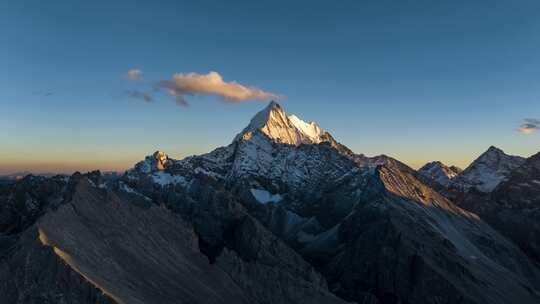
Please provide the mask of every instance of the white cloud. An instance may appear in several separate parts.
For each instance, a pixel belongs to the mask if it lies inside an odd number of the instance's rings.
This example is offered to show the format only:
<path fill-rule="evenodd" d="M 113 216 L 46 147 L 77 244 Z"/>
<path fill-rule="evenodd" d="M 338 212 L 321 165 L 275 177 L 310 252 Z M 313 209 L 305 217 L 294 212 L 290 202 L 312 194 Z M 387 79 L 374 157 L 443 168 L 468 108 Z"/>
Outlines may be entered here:
<path fill-rule="evenodd" d="M 217 96 L 228 102 L 236 103 L 251 100 L 256 100 L 265 101 L 273 99 L 281 99 L 281 96 L 273 93 L 267 92 L 257 88 L 243 85 L 233 81 L 229 82 L 225 82 L 219 73 L 212 71 L 207 74 L 189 73 L 178 73 L 174 75 L 171 80 L 165 80 L 158 83 L 157 87 L 164 90 L 170 95 L 175 97 L 178 104 L 183 105 L 187 105 L 185 95 L 212 95 Z"/>

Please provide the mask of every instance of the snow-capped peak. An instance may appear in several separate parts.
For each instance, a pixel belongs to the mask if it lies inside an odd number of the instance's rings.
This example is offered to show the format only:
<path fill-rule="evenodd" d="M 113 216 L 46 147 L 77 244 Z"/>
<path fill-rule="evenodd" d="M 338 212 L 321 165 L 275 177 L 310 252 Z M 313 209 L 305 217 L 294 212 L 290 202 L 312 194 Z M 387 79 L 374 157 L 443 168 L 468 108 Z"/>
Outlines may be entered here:
<path fill-rule="evenodd" d="M 310 138 L 315 142 L 316 141 L 320 142 L 322 137 L 325 132 L 317 123 L 313 122 L 307 123 L 296 116 L 294 115 L 291 115 L 287 116 L 290 122 L 299 130 L 305 135 Z"/>
<path fill-rule="evenodd" d="M 428 163 L 418 170 L 418 173 L 428 179 L 436 182 L 444 186 L 448 186 L 451 180 L 457 176 L 462 170 L 454 165 L 449 167 L 439 161 L 434 161 L 429 163 Z"/>
<path fill-rule="evenodd" d="M 482 154 L 461 173 L 456 177 L 454 185 L 465 190 L 474 187 L 478 190 L 484 192 L 490 192 L 502 181 L 509 175 L 511 171 L 522 165 L 526 161 L 523 157 L 508 155 L 503 151 L 496 147 L 492 146 Z"/>
<path fill-rule="evenodd" d="M 161 151 L 156 151 L 153 155 L 153 156 L 156 161 L 156 168 L 159 170 L 164 170 L 165 168 L 166 162 L 168 159 L 168 155 Z"/>
<path fill-rule="evenodd" d="M 257 131 L 261 132 L 274 141 L 281 143 L 295 145 L 304 144 L 316 144 L 327 141 L 331 138 L 326 131 L 321 128 L 317 123 L 313 122 L 308 123 L 293 115 L 287 115 L 279 104 L 272 100 L 268 106 L 254 116 L 251 120 L 249 125 L 237 136 L 235 140 L 242 138 L 250 138 Z"/>
<path fill-rule="evenodd" d="M 155 151 L 152 155 L 146 156 L 145 160 L 142 161 L 136 164 L 135 167 L 136 170 L 144 173 L 148 173 L 165 170 L 167 163 L 169 159 L 168 155 L 161 151 Z"/>
<path fill-rule="evenodd" d="M 493 146 L 490 146 L 488 150 L 479 156 L 472 164 L 468 169 L 472 166 L 476 165 L 480 163 L 488 165 L 492 168 L 505 167 L 511 166 L 516 167 L 522 164 L 525 160 L 525 158 L 518 156 L 514 156 L 506 154 L 503 150 Z"/>
<path fill-rule="evenodd" d="M 268 106 L 256 114 L 251 120 L 249 124 L 243 132 L 249 131 L 253 131 L 264 128 L 268 121 L 280 119 L 284 120 L 285 116 L 284 112 L 279 104 L 278 105 L 275 101 L 271 101 Z"/>

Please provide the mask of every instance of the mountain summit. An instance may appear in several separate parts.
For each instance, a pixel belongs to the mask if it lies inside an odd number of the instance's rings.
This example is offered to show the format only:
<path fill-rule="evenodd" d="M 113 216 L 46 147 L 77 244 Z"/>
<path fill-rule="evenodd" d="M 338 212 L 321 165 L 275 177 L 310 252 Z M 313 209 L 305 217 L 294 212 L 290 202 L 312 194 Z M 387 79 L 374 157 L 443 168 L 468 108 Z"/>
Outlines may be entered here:
<path fill-rule="evenodd" d="M 435 161 L 428 163 L 418 170 L 418 173 L 429 181 L 433 181 L 445 187 L 449 185 L 452 179 L 456 177 L 462 170 L 455 166 L 447 166 L 439 161 Z"/>
<path fill-rule="evenodd" d="M 254 132 L 261 132 L 274 141 L 280 143 L 292 145 L 309 144 L 317 144 L 324 142 L 335 143 L 335 141 L 330 135 L 315 122 L 306 122 L 294 115 L 287 115 L 281 106 L 274 101 L 271 101 L 268 106 L 254 116 L 251 120 L 249 124 L 236 138 L 251 138 Z"/>
<path fill-rule="evenodd" d="M 468 190 L 471 188 L 475 188 L 479 191 L 484 192 L 490 192 L 509 175 L 511 171 L 519 167 L 525 162 L 525 158 L 517 156 L 509 155 L 497 147 L 490 146 L 489 149 L 482 154 L 453 180 L 453 186 L 463 190 Z"/>

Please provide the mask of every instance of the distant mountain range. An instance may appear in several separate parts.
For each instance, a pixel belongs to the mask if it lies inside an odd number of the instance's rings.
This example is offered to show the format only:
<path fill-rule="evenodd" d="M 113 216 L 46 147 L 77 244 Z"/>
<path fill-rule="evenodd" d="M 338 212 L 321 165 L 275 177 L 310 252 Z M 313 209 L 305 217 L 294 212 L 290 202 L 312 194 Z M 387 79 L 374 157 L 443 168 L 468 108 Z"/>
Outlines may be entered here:
<path fill-rule="evenodd" d="M 159 151 L 148 156 L 120 177 L 105 177 L 98 172 L 50 177 L 28 176 L 14 183 L 0 186 L 0 290 L 3 303 L 408 303 L 540 303 L 540 153 L 527 159 L 508 155 L 492 146 L 464 170 L 435 161 L 416 171 L 396 159 L 383 155 L 372 157 L 354 153 L 314 122 L 306 123 L 296 116 L 286 114 L 279 104 L 272 102 L 251 120 L 247 127 L 235 137 L 232 143 L 205 154 L 176 160 Z"/>
<path fill-rule="evenodd" d="M 51 177 L 59 175 L 60 176 L 65 175 L 66 174 L 48 172 L 44 172 L 38 173 L 27 171 L 20 171 L 22 172 L 17 172 L 8 174 L 0 175 L 0 182 L 3 181 L 16 181 L 21 180 L 27 176 L 29 175 L 45 177 Z M 122 174 L 117 172 L 111 171 L 102 172 L 103 176 L 113 177 L 121 175 Z"/>
<path fill-rule="evenodd" d="M 9 174 L 0 175 L 0 180 L 4 180 L 13 181 L 24 179 L 23 178 L 28 175 L 32 175 L 33 173 L 28 171 L 24 171 L 22 172 L 17 172 Z M 51 177 L 57 174 L 53 173 L 39 173 L 37 174 L 33 174 L 36 175 L 47 177 Z"/>
<path fill-rule="evenodd" d="M 434 183 L 445 188 L 453 188 L 463 192 L 467 192 L 471 190 L 479 191 L 485 193 L 491 192 L 495 187 L 511 174 L 511 172 L 526 162 L 525 158 L 518 156 L 507 155 L 501 149 L 491 146 L 488 150 L 481 155 L 475 160 L 464 170 L 454 166 L 448 167 L 439 161 L 435 161 L 427 164 L 418 170 L 419 174 L 423 176 L 424 180 L 429 183 Z"/>

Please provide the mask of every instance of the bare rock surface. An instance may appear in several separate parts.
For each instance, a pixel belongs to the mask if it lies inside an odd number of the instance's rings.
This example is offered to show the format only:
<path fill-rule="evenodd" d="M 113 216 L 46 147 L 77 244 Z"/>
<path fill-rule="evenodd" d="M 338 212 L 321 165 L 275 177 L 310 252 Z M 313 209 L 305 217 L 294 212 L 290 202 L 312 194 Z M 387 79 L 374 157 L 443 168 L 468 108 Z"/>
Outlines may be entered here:
<path fill-rule="evenodd" d="M 179 214 L 140 195 L 121 183 L 110 189 L 98 186 L 87 176 L 75 176 L 73 192 L 68 200 L 39 218 L 37 222 L 20 235 L 14 235 L 0 240 L 9 249 L 1 251 L 0 272 L 2 294 L 10 295 L 0 303 L 253 303 L 301 303 L 308 298 L 313 303 L 345 303 L 327 291 L 325 280 L 295 252 L 230 201 L 221 205 L 219 199 L 224 197 L 210 190 L 197 192 L 202 204 L 212 210 L 195 212 L 193 222 L 184 220 Z M 197 227 L 205 220 L 214 220 L 217 228 L 196 234 L 193 224 Z M 223 246 L 217 254 L 211 251 L 204 253 L 199 244 L 205 246 L 220 238 L 216 243 Z M 208 193 L 207 202 L 201 197 Z M 228 236 L 221 228 L 227 228 Z M 51 272 L 41 273 L 52 268 Z"/>

